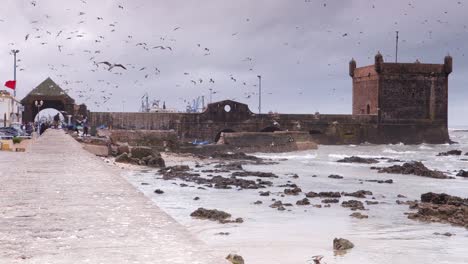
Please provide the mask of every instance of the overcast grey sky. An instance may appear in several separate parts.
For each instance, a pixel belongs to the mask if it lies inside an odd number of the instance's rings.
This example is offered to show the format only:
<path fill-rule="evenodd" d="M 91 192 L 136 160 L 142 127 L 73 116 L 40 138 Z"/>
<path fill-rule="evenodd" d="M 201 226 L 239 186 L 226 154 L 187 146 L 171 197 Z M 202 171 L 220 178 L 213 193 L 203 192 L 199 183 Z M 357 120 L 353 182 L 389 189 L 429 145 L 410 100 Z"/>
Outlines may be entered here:
<path fill-rule="evenodd" d="M 372 64 L 374 56 L 379 50 L 387 61 L 394 61 L 395 31 L 401 31 L 399 61 L 413 62 L 417 59 L 429 63 L 443 63 L 443 57 L 449 53 L 454 57 L 454 71 L 449 79 L 450 109 L 450 125 L 468 125 L 466 100 L 467 96 L 468 68 L 468 7 L 468 0 L 415 0 L 411 1 L 355 0 L 154 0 L 2 0 L 0 11 L 0 29 L 2 33 L 0 45 L 0 74 L 2 82 L 13 78 L 13 57 L 8 53 L 12 48 L 19 49 L 18 86 L 18 97 L 22 97 L 49 76 L 80 103 L 86 103 L 91 111 L 138 111 L 141 103 L 140 99 L 147 91 L 151 98 L 166 101 L 167 106 L 184 110 L 187 101 L 205 94 L 208 102 L 210 88 L 214 90 L 213 100 L 232 99 L 249 104 L 252 111 L 257 112 L 257 75 L 262 75 L 264 95 L 262 110 L 290 113 L 351 113 L 351 80 L 348 74 L 348 61 L 355 57 L 358 66 Z M 103 64 L 98 67 L 93 62 L 122 63 L 128 70 L 116 68 L 109 72 Z M 163 50 L 156 46 L 170 47 Z"/>

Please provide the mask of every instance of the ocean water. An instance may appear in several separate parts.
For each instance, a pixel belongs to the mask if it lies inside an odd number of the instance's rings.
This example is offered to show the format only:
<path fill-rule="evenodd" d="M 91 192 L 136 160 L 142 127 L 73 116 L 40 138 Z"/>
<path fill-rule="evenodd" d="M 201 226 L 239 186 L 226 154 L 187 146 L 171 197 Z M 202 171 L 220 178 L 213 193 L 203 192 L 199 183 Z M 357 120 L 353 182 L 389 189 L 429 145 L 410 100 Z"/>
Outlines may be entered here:
<path fill-rule="evenodd" d="M 196 188 L 177 186 L 183 181 L 163 181 L 156 171 L 137 170 L 124 172 L 127 179 L 165 211 L 185 226 L 197 237 L 224 255 L 232 252 L 242 255 L 248 264 L 289 264 L 312 263 L 311 256 L 324 255 L 323 263 L 347 263 L 351 264 L 376 263 L 382 264 L 411 263 L 468 263 L 468 229 L 437 223 L 424 223 L 408 219 L 404 213 L 410 211 L 407 205 L 396 205 L 395 200 L 418 200 L 421 194 L 427 192 L 443 192 L 453 195 L 468 197 L 468 179 L 460 178 L 445 180 L 406 175 L 380 174 L 369 168 L 373 166 L 387 166 L 400 163 L 381 162 L 375 165 L 337 163 L 336 160 L 349 156 L 374 157 L 384 157 L 408 161 L 421 160 L 428 168 L 442 170 L 453 177 L 459 169 L 468 170 L 468 156 L 437 157 L 437 153 L 454 149 L 459 149 L 468 152 L 468 131 L 451 131 L 451 138 L 460 144 L 450 145 L 379 145 L 319 146 L 319 150 L 279 154 L 254 154 L 260 157 L 271 159 L 280 163 L 273 165 L 245 165 L 244 170 L 272 172 L 281 177 L 272 180 L 275 186 L 291 181 L 299 186 L 304 192 L 370 190 L 374 194 L 367 199 L 357 199 L 363 202 L 373 196 L 379 205 L 364 205 L 369 210 L 359 212 L 369 215 L 368 219 L 359 220 L 349 217 L 352 211 L 333 203 L 330 208 L 315 208 L 311 206 L 295 206 L 296 201 L 302 199 L 305 195 L 280 197 L 284 187 L 267 187 L 273 194 L 268 197 L 259 196 L 259 190 L 218 190 L 214 189 L 200 190 Z M 219 224 L 211 221 L 192 219 L 190 213 L 200 207 L 223 210 L 245 220 L 242 224 Z M 355 244 L 355 248 L 342 255 L 336 255 L 333 250 L 332 242 L 335 237 L 347 238 Z M 269 208 L 272 198 L 295 204 L 286 211 Z M 393 179 L 394 184 L 381 184 L 361 181 L 359 180 Z M 344 179 L 340 180 L 327 178 L 331 174 L 343 175 Z M 455 234 L 450 237 L 434 235 L 434 232 Z M 161 195 L 154 194 L 154 189 L 162 189 L 165 193 Z M 320 204 L 321 198 L 310 199 L 312 204 Z M 354 197 L 342 197 L 340 201 L 355 199 Z M 264 201 L 262 205 L 253 205 L 256 200 Z M 299 174 L 299 179 L 292 179 L 291 174 Z M 397 198 L 398 194 L 406 195 L 407 199 Z M 229 232 L 229 235 L 216 235 L 220 232 Z M 193 167 L 194 162 L 182 162 Z M 213 163 L 201 169 L 213 168 Z M 141 185 L 142 181 L 151 185 Z M 201 200 L 193 201 L 198 196 Z M 215 174 L 225 176 L 229 174 Z"/>

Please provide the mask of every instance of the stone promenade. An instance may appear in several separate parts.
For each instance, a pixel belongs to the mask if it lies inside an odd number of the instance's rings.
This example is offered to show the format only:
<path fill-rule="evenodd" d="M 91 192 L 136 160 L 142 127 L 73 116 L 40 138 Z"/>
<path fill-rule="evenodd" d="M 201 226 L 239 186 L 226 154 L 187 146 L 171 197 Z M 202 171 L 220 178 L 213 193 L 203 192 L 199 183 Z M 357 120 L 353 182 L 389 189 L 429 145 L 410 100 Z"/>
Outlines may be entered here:
<path fill-rule="evenodd" d="M 84 151 L 79 143 L 61 131 L 49 130 L 33 144 L 27 152 L 23 153 L 0 152 L 0 263 L 89 263 L 93 264 L 140 263 L 170 264 L 174 263 L 187 264 L 221 264 L 226 262 L 223 258 L 217 256 L 201 242 L 193 237 L 188 231 L 155 205 L 120 176 L 118 169 L 106 165 L 98 158 Z"/>

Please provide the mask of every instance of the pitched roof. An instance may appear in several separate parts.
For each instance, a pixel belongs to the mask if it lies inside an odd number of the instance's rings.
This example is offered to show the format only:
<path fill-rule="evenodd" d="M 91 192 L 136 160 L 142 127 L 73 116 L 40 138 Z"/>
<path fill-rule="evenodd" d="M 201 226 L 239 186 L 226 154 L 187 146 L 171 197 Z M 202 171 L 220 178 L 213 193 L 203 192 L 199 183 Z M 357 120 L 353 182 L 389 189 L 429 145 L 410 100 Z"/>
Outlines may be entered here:
<path fill-rule="evenodd" d="M 74 101 L 68 94 L 49 77 L 45 80 L 24 97 L 22 101 L 24 101 L 27 97 L 32 96 L 56 97 L 66 97 L 66 98 Z"/>

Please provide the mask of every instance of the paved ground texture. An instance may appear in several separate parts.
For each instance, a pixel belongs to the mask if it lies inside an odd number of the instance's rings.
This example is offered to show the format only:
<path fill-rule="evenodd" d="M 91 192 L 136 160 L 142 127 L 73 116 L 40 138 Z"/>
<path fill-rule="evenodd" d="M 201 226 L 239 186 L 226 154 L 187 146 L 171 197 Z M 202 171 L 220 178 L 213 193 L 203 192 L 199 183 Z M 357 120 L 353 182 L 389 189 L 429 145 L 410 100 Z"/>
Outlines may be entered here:
<path fill-rule="evenodd" d="M 215 264 L 226 263 L 224 259 L 213 255 L 211 250 L 134 188 L 119 174 L 118 169 L 107 166 L 98 158 L 83 150 L 80 144 L 61 131 L 50 130 L 35 142 L 26 153 L 16 153 L 0 152 L 0 263 L 145 263 L 170 264 L 174 263 L 195 264 Z"/>

